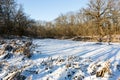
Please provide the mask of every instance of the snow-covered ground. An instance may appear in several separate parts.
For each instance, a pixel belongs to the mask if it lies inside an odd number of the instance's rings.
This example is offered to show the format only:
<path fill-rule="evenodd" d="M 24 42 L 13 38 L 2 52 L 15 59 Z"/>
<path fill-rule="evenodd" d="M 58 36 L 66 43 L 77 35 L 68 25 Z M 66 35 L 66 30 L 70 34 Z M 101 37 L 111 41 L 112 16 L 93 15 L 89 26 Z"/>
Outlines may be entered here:
<path fill-rule="evenodd" d="M 32 80 L 116 80 L 120 79 L 120 44 L 118 43 L 113 43 L 110 45 L 109 45 L 106 43 L 100 44 L 102 45 L 95 43 L 97 42 L 85 42 L 66 40 L 48 39 L 34 39 L 33 42 L 35 47 L 33 50 L 33 54 L 31 58 L 29 59 L 25 58 L 24 61 L 22 56 L 18 57 L 13 57 L 7 60 L 9 64 L 18 66 L 19 67 L 22 65 L 27 65 L 25 64 L 31 65 L 25 69 L 22 73 L 22 75 L 29 77 L 25 80 L 28 80 L 28 78 L 32 78 Z M 0 70 L 0 77 L 3 78 L 6 74 L 8 70 L 3 69 L 5 70 Z M 103 71 L 103 74 L 104 76 L 97 75 L 97 73 L 101 73 L 99 72 L 103 70 L 104 67 L 105 71 Z M 1 57 L 4 55 L 0 56 L 0 59 L 2 59 Z M 105 68 L 108 67 L 108 69 Z"/>

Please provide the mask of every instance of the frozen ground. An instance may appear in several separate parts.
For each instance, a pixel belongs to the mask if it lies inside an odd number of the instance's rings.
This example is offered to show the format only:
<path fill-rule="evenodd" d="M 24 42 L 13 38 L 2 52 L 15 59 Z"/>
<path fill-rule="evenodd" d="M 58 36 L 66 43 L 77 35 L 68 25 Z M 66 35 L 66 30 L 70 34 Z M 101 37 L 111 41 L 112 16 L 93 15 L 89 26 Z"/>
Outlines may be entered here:
<path fill-rule="evenodd" d="M 85 42 L 66 40 L 48 39 L 35 39 L 37 40 L 33 40 L 34 45 L 33 54 L 31 58 L 29 59 L 25 58 L 23 61 L 23 56 L 16 57 L 16 56 L 9 59 L 6 59 L 10 65 L 15 65 L 18 67 L 20 67 L 24 65 L 31 65 L 22 71 L 22 75 L 27 76 L 27 79 L 25 80 L 28 80 L 28 78 L 32 78 L 32 80 L 116 80 L 120 79 L 120 44 L 118 43 L 113 43 L 110 45 L 109 46 L 106 42 L 101 45 L 94 42 Z M 104 77 L 99 76 L 99 77 L 96 76 L 98 71 L 102 70 L 105 65 L 108 60 L 110 63 L 110 74 L 109 71 L 104 73 Z M 0 75 L 1 79 L 5 76 L 8 70 L 4 70 L 6 69 L 0 71 Z M 2 61 L 2 59 L 3 54 L 0 58 Z"/>

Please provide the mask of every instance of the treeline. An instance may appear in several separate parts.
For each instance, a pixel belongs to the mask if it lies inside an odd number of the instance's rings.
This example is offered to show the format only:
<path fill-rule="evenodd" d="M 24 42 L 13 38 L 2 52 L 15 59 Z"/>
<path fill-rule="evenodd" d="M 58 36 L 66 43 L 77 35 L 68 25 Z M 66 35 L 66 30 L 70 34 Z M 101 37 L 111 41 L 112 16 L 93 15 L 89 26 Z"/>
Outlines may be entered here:
<path fill-rule="evenodd" d="M 84 8 L 77 12 L 70 12 L 66 14 L 62 14 L 58 17 L 52 22 L 41 22 L 37 28 L 38 36 L 53 37 L 58 37 L 58 38 L 62 37 L 66 37 L 70 38 L 76 36 L 98 36 L 100 41 L 106 34 L 110 40 L 111 36 L 111 35 L 115 34 L 120 34 L 120 0 L 89 0 L 88 6 L 85 8 Z"/>
<path fill-rule="evenodd" d="M 6 16 L 4 15 L 5 19 L 4 20 L 6 21 L 3 21 L 5 24 L 2 29 L 3 29 L 2 35 L 3 33 L 7 34 L 22 35 L 33 36 L 45 38 L 71 38 L 75 36 L 98 36 L 99 38 L 98 40 L 100 41 L 103 37 L 107 35 L 109 38 L 110 39 L 111 39 L 111 35 L 115 34 L 120 34 L 120 0 L 89 0 L 89 2 L 86 8 L 83 8 L 76 12 L 71 12 L 64 14 L 62 14 L 59 16 L 54 20 L 50 22 L 40 21 L 36 21 L 29 19 L 29 17 L 24 13 L 22 8 L 20 7 L 16 9 L 15 5 L 16 7 L 15 2 L 13 8 L 14 9 L 10 8 L 9 16 L 8 13 Z M 8 1 L 15 1 L 13 0 L 5 0 Z M 4 11 L 6 10 L 3 10 L 4 13 L 5 13 Z M 10 12 L 12 11 L 13 13 Z M 7 11 L 9 11 L 8 9 Z M 13 15 L 15 16 L 12 16 Z"/>

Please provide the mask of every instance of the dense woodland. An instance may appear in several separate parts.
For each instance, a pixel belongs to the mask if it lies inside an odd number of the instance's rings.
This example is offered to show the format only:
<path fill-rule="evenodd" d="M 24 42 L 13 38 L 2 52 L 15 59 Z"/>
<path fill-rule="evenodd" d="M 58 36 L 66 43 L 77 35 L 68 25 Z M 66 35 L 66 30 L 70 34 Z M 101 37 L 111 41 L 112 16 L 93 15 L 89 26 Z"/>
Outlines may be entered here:
<path fill-rule="evenodd" d="M 113 35 L 117 35 L 120 34 L 120 0 L 89 0 L 89 3 L 88 3 L 86 8 L 83 8 L 76 12 L 67 12 L 69 13 L 59 15 L 57 18 L 50 22 L 42 21 L 37 21 L 33 19 L 32 19 L 25 13 L 23 8 L 22 5 L 18 5 L 16 1 L 14 0 L 0 0 L 0 35 L 2 36 L 7 35 L 7 36 L 11 35 L 20 36 L 28 36 L 32 37 L 49 38 L 63 38 L 61 37 L 67 38 L 71 38 L 77 36 L 90 36 L 92 37 L 97 36 L 99 37 L 98 41 L 102 41 L 102 39 L 104 36 L 108 36 L 110 42 L 112 34 Z"/>

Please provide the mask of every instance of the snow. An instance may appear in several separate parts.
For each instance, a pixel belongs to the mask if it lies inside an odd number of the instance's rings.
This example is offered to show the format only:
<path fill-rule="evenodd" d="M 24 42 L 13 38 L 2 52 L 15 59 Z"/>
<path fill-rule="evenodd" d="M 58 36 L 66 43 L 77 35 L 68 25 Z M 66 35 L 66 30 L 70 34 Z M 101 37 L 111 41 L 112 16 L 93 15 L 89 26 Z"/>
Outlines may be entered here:
<path fill-rule="evenodd" d="M 34 39 L 33 42 L 34 46 L 33 53 L 32 57 L 30 59 L 26 58 L 23 61 L 23 56 L 19 56 L 18 58 L 18 55 L 14 56 L 11 58 L 7 60 L 10 65 L 16 65 L 16 67 L 20 67 L 25 64 L 28 65 L 30 64 L 30 66 L 23 71 L 21 75 L 25 75 L 27 77 L 32 77 L 32 80 L 116 80 L 120 78 L 120 44 L 118 43 L 111 43 L 111 45 L 108 45 L 108 43 L 96 44 L 96 42 L 84 42 L 67 40 L 49 39 Z M 94 68 L 98 69 L 95 71 L 100 71 L 104 66 L 105 68 L 105 62 L 109 60 L 110 62 L 110 70 L 112 73 L 110 74 L 106 73 L 104 77 L 96 77 L 96 73 L 94 72 Z M 7 70 L 4 70 L 0 71 L 0 78 L 3 78 L 5 74 L 6 76 Z M 0 60 L 2 60 L 2 56 L 4 55 L 0 55 Z M 22 44 L 18 39 L 17 43 Z M 0 46 L 2 46 L 1 44 Z M 101 67 L 98 67 L 99 66 Z"/>

